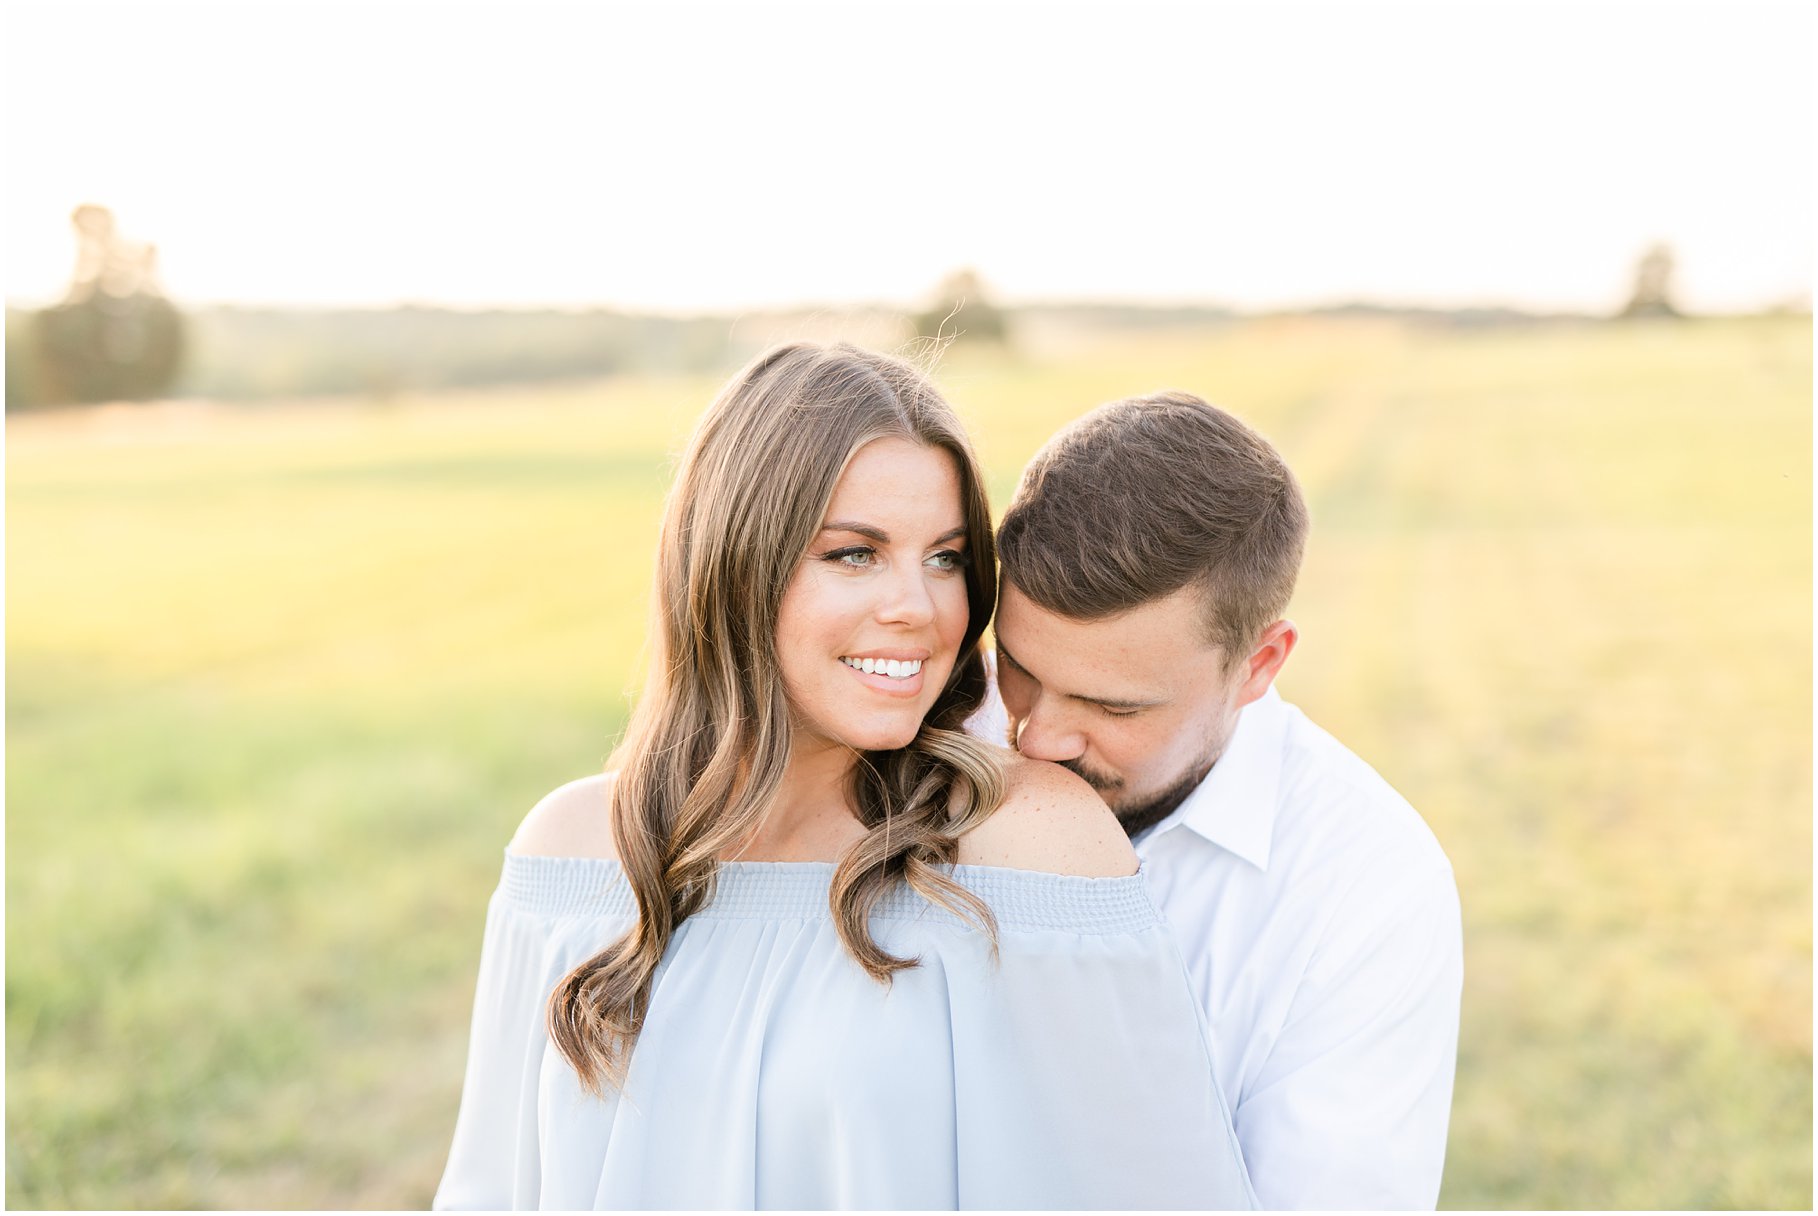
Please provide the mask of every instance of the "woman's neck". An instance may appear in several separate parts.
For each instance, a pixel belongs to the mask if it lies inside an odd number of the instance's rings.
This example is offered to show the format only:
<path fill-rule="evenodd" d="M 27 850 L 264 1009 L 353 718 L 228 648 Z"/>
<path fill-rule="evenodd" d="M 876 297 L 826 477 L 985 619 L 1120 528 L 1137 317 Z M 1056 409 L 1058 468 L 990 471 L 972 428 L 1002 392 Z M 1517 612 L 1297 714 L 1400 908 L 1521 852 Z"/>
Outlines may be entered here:
<path fill-rule="evenodd" d="M 722 857 L 722 861 L 837 861 L 847 847 L 866 833 L 851 806 L 851 775 L 858 757 L 848 748 L 830 744 L 806 745 L 798 742 L 792 753 L 778 792 L 762 824 L 739 846 Z"/>

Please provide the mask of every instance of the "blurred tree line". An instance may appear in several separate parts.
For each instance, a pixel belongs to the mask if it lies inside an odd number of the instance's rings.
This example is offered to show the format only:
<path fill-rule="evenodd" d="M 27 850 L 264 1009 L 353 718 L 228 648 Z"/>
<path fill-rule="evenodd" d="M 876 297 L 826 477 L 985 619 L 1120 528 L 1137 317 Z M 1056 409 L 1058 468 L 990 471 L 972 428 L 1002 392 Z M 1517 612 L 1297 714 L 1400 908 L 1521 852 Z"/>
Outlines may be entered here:
<path fill-rule="evenodd" d="M 67 299 L 39 312 L 7 308 L 6 402 L 8 410 L 69 403 L 145 399 L 170 394 L 239 401 L 352 394 L 382 397 L 405 391 L 585 378 L 612 374 L 723 373 L 756 353 L 751 331 L 792 329 L 788 314 L 777 314 L 770 325 L 724 316 L 664 317 L 607 310 L 469 310 L 416 306 L 382 309 L 308 309 L 220 306 L 179 312 L 157 288 L 152 249 L 122 242 L 104 208 L 84 207 L 75 216 L 83 252 Z M 990 302 L 976 273 L 962 270 L 944 280 L 918 315 L 871 310 L 885 319 L 874 341 L 887 346 L 918 333 L 948 341 L 1003 344 L 1008 332 L 1007 316 Z M 814 329 L 813 313 L 801 322 Z"/>
<path fill-rule="evenodd" d="M 173 394 L 239 401 L 354 394 L 383 398 L 396 392 L 632 374 L 722 373 L 748 358 L 777 335 L 812 328 L 817 314 L 729 317 L 662 317 L 602 309 L 469 311 L 431 307 L 326 310 L 222 306 L 179 312 L 158 285 L 155 248 L 124 240 L 107 209 L 87 204 L 72 215 L 80 250 L 66 299 L 41 311 L 6 309 L 6 409 L 71 403 L 146 399 Z M 912 314 L 883 310 L 872 344 L 890 346 L 891 334 L 1009 350 L 1020 327 L 1108 332 L 1236 322 L 1240 314 L 1219 307 L 1074 304 L 1000 308 L 975 270 L 950 273 Z M 1544 316 L 1506 308 L 1432 310 L 1354 302 L 1310 310 L 1307 315 L 1377 316 L 1451 327 L 1589 321 L 1588 316 Z M 1674 317 L 1672 250 L 1661 244 L 1646 251 L 1635 266 L 1632 294 L 1620 317 Z M 772 334 L 754 344 L 756 330 Z"/>
<path fill-rule="evenodd" d="M 392 309 L 301 309 L 223 306 L 193 309 L 182 316 L 162 298 L 147 314 L 154 324 L 166 317 L 177 323 L 156 332 L 168 344 L 156 346 L 162 362 L 123 361 L 94 339 L 114 318 L 65 304 L 34 312 L 8 307 L 6 314 L 6 403 L 8 410 L 87 401 L 138 400 L 171 394 L 240 401 L 359 393 L 379 397 L 406 390 L 553 380 L 635 372 L 720 371 L 748 353 L 732 343 L 727 318 L 666 318 L 597 310 L 468 311 L 410 306 Z"/>
<path fill-rule="evenodd" d="M 384 309 L 313 309 L 222 306 L 190 309 L 182 318 L 184 361 L 175 379 L 125 386 L 110 365 L 104 388 L 84 396 L 45 391 L 43 332 L 45 318 L 63 308 L 34 311 L 6 309 L 6 401 L 8 410 L 78 401 L 135 400 L 165 394 L 240 401 L 351 394 L 381 397 L 404 391 L 585 378 L 618 374 L 721 373 L 757 353 L 747 331 L 788 330 L 790 314 L 740 316 L 664 317 L 605 310 L 464 310 L 419 306 Z M 897 337 L 877 339 L 884 346 L 910 337 L 910 323 L 897 315 Z"/>
<path fill-rule="evenodd" d="M 198 357 L 182 384 L 186 393 L 216 399 L 235 400 L 354 393 L 383 397 L 399 391 L 579 378 L 622 373 L 712 371 L 734 359 L 725 318 L 675 318 L 633 315 L 609 310 L 551 310 L 471 311 L 415 306 L 382 310 L 305 310 L 220 307 L 193 314 Z"/>

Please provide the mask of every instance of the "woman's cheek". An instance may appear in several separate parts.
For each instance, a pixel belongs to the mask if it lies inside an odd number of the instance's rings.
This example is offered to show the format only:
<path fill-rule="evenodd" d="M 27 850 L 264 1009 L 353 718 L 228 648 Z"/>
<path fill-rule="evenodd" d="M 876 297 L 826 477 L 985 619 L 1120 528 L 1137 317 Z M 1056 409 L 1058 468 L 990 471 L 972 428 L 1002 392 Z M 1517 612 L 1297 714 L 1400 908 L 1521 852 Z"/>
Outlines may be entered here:
<path fill-rule="evenodd" d="M 965 634 L 970 619 L 968 594 L 964 580 L 953 578 L 941 588 L 943 596 L 938 602 L 942 604 L 939 632 L 943 642 L 950 650 L 956 651 Z"/>

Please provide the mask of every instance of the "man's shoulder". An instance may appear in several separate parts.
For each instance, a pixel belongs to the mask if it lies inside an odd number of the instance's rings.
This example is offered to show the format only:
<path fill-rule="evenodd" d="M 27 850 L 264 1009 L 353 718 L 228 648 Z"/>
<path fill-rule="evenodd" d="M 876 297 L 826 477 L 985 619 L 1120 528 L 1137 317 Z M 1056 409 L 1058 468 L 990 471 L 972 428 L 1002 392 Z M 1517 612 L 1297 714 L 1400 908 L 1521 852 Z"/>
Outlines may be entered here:
<path fill-rule="evenodd" d="M 1386 887 L 1424 873 L 1451 882 L 1451 866 L 1436 836 L 1414 806 L 1372 766 L 1273 689 L 1265 699 L 1247 707 L 1235 738 L 1183 811 L 1178 830 L 1151 837 L 1145 852 L 1156 870 L 1167 870 L 1170 888 L 1227 889 L 1227 897 L 1270 904 L 1282 898 L 1328 905 L 1354 883 Z"/>
<path fill-rule="evenodd" d="M 1414 805 L 1370 764 L 1290 702 L 1281 702 L 1286 721 L 1282 743 L 1282 783 L 1276 809 L 1276 845 L 1298 841 L 1309 851 L 1349 858 L 1354 865 L 1392 860 L 1452 871 L 1444 849 Z"/>
<path fill-rule="evenodd" d="M 1257 865 L 1200 833 L 1184 833 L 1171 847 L 1155 849 L 1148 855 L 1164 909 L 1188 943 L 1219 945 L 1228 952 L 1259 951 L 1296 976 L 1318 956 L 1326 966 L 1343 966 L 1394 941 L 1397 958 L 1449 957 L 1458 953 L 1457 934 L 1444 929 L 1458 920 L 1459 902 L 1453 870 L 1434 833 L 1413 806 L 1374 768 L 1290 703 L 1276 699 L 1255 725 L 1248 764 L 1272 771 L 1273 781 L 1245 783 L 1243 793 L 1269 797 L 1269 843 Z"/>

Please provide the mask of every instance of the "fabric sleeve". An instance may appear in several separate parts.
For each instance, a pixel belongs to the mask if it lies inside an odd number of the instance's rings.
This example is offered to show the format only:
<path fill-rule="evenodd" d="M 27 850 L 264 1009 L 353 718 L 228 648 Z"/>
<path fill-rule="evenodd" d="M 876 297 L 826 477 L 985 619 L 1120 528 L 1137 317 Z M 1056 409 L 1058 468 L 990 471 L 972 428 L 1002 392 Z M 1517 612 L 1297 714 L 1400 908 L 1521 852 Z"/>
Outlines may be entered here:
<path fill-rule="evenodd" d="M 995 655 L 988 649 L 982 654 L 987 673 L 986 693 L 979 706 L 963 725 L 964 730 L 971 736 L 997 747 L 1013 746 L 1009 737 L 1009 718 L 998 687 Z"/>
<path fill-rule="evenodd" d="M 1138 930 L 1086 934 L 1001 928 L 999 960 L 951 973 L 959 1207 L 971 1209 L 1247 1209 L 1256 1206 L 1225 1102 L 1219 1092 L 1203 1022 L 1174 942 L 1158 921 Z"/>
<path fill-rule="evenodd" d="M 463 1092 L 447 1165 L 433 1202 L 436 1210 L 492 1210 L 536 1207 L 539 1193 L 538 1078 L 547 1041 L 543 1010 L 549 993 L 563 972 L 550 942 L 547 919 L 514 907 L 503 888 L 493 895 L 488 911 L 475 998 Z"/>
<path fill-rule="evenodd" d="M 1235 1111 L 1236 1126 L 1258 1195 L 1266 1207 L 1284 1209 L 1434 1209 L 1438 1200 L 1456 1061 L 1462 979 L 1462 938 L 1459 900 L 1450 869 L 1429 870 L 1390 896 L 1379 887 L 1340 901 L 1312 958 L 1267 1061 Z"/>

